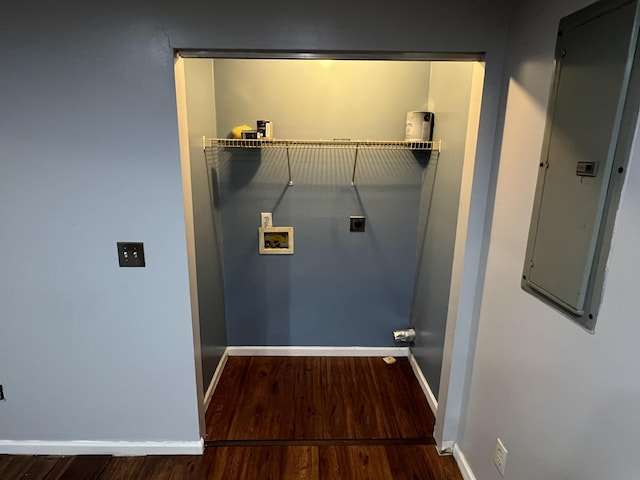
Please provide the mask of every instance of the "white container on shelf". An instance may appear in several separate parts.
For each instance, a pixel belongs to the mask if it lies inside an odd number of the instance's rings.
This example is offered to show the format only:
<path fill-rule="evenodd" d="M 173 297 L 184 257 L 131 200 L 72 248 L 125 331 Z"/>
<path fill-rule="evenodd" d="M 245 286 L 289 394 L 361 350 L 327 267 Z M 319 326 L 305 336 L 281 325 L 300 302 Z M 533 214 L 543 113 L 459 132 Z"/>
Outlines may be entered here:
<path fill-rule="evenodd" d="M 406 124 L 405 141 L 432 141 L 434 122 L 434 114 L 430 112 L 425 112 L 413 111 L 407 113 Z"/>

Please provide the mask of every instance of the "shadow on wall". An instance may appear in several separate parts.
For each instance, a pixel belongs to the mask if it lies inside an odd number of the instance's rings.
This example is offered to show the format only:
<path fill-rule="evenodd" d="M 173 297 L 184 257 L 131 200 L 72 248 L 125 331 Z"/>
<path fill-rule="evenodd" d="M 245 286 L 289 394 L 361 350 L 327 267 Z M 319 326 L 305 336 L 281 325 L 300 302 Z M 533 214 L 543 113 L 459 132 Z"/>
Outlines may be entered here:
<path fill-rule="evenodd" d="M 553 54 L 556 42 L 558 25 L 547 21 L 545 17 L 538 14 L 539 4 L 535 2 L 522 2 L 514 20 L 525 29 L 519 31 L 518 37 L 527 41 L 513 42 L 514 48 L 507 59 L 507 63 L 511 63 L 511 79 L 522 85 L 528 85 L 527 92 L 545 112 L 546 110 L 552 75 Z M 520 59 L 518 63 L 512 63 L 511 58 Z M 535 42 L 528 41 L 534 37 L 539 40 Z M 569 9 L 565 14 L 571 13 Z M 521 20 L 526 17 L 526 21 Z"/>
<path fill-rule="evenodd" d="M 231 190 L 239 190 L 250 184 L 255 175 L 260 168 L 262 157 L 262 149 L 225 148 L 224 155 L 228 156 L 229 161 L 224 163 L 229 171 L 221 172 L 228 180 L 228 185 Z"/>
<path fill-rule="evenodd" d="M 432 152 L 429 150 L 414 150 L 411 152 L 417 164 L 423 169 L 425 169 L 430 161 Z"/>

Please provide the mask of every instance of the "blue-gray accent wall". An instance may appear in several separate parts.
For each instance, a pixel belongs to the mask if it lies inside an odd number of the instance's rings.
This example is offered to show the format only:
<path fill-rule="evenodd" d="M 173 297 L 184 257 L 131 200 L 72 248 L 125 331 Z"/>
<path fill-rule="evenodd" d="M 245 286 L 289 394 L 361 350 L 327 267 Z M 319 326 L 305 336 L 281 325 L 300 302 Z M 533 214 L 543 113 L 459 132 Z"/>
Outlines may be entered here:
<path fill-rule="evenodd" d="M 286 152 L 282 150 L 219 149 L 217 159 L 223 231 L 228 338 L 231 345 L 270 345 L 393 346 L 392 329 L 408 326 L 414 280 L 419 199 L 426 155 L 394 151 L 359 151 L 356 187 L 350 186 L 354 155 L 353 150 L 292 150 L 291 157 L 294 186 L 288 187 Z M 294 226 L 295 255 L 258 255 L 258 230 L 261 212 L 272 212 L 274 226 Z M 367 224 L 365 233 L 349 232 L 350 215 L 365 215 Z"/>
<path fill-rule="evenodd" d="M 429 101 L 436 113 L 434 136 L 443 140 L 443 147 L 438 159 L 437 172 L 428 172 L 435 175 L 435 180 L 425 178 L 425 186 L 433 182 L 433 188 L 425 189 L 421 199 L 418 247 L 419 251 L 416 274 L 414 298 L 411 315 L 411 323 L 416 331 L 416 338 L 412 351 L 435 397 L 439 396 L 445 337 L 448 318 L 453 264 L 456 239 L 462 176 L 464 163 L 473 71 L 473 62 L 432 62 Z"/>

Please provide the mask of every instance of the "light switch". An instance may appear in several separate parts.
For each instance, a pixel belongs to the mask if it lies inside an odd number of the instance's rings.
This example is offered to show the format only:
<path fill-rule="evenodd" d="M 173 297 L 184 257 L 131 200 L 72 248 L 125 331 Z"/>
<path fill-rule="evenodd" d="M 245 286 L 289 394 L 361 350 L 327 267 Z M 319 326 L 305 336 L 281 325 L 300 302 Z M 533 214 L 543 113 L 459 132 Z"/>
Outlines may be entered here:
<path fill-rule="evenodd" d="M 145 267 L 145 260 L 143 244 L 142 242 L 117 242 L 118 255 L 120 267 Z"/>

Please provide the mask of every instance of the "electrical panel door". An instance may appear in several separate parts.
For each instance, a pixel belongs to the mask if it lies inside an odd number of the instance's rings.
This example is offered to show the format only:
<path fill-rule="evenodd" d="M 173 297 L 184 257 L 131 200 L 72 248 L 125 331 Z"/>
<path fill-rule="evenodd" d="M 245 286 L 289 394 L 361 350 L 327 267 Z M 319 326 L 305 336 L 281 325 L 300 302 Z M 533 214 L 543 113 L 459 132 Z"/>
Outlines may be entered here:
<path fill-rule="evenodd" d="M 635 48 L 635 27 L 637 2 L 599 2 L 599 3 L 561 21 L 557 39 L 554 78 L 548 112 L 546 130 L 523 277 L 523 286 L 576 318 L 589 315 L 585 307 L 606 200 Z M 614 5 L 603 12 L 602 5 Z"/>

